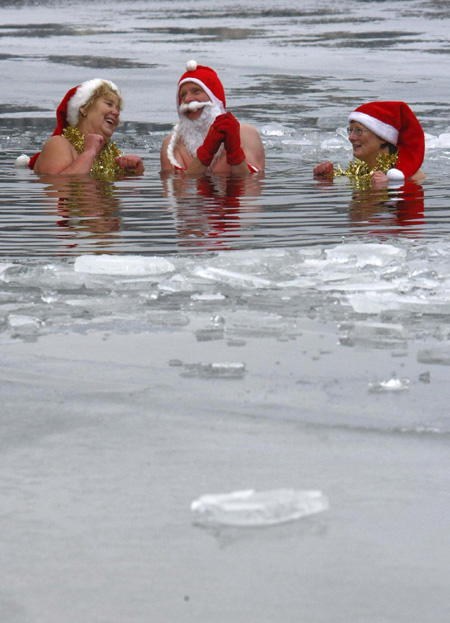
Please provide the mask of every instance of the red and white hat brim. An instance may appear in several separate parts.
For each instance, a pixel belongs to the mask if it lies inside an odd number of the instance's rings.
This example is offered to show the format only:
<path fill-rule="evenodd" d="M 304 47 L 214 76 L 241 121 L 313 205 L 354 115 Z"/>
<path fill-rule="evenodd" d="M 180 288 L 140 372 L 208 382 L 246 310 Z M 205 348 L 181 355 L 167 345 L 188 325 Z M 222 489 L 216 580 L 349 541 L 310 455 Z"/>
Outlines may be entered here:
<path fill-rule="evenodd" d="M 362 112 L 354 111 L 349 116 L 348 121 L 356 121 L 360 123 L 384 140 L 396 145 L 399 137 L 399 131 L 391 125 L 385 123 L 374 117 Z"/>

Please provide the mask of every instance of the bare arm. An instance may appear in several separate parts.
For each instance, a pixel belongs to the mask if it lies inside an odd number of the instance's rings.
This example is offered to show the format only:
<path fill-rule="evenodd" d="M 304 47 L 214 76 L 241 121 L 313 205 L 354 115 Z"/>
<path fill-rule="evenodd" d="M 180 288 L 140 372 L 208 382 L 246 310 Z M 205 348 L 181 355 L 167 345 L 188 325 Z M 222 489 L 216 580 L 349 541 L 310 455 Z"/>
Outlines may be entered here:
<path fill-rule="evenodd" d="M 249 174 L 249 165 L 255 167 L 260 171 L 263 171 L 265 167 L 265 151 L 259 133 L 253 126 L 247 125 L 241 125 L 240 129 L 241 145 L 245 155 L 245 160 L 239 164 L 231 166 L 231 175 L 244 176 Z"/>
<path fill-rule="evenodd" d="M 80 155 L 75 156 L 74 151 L 69 141 L 62 136 L 53 136 L 46 142 L 39 157 L 36 162 L 34 170 L 37 174 L 89 174 L 93 165 L 94 159 L 102 147 L 104 140 L 100 135 L 92 134 L 85 135 L 85 149 Z"/>

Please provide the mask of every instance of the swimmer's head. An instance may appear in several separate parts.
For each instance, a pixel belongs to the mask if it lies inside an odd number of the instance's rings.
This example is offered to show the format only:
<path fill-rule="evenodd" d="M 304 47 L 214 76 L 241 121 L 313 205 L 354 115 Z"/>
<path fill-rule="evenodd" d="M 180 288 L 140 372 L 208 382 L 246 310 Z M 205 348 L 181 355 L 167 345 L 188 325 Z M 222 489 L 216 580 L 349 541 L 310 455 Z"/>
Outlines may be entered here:
<path fill-rule="evenodd" d="M 205 66 L 197 65 L 196 61 L 188 61 L 186 65 L 186 71 L 181 77 L 178 83 L 177 92 L 177 107 L 180 113 L 183 112 L 180 108 L 183 103 L 181 100 L 182 86 L 187 83 L 192 83 L 198 85 L 207 96 L 210 102 L 218 107 L 220 115 L 226 111 L 226 101 L 223 86 L 215 71 L 210 68 Z M 198 102 L 202 102 L 201 97 Z"/>
<path fill-rule="evenodd" d="M 411 109 L 404 101 L 377 101 L 364 104 L 355 109 L 349 116 L 348 122 L 354 121 L 360 123 L 381 139 L 397 147 L 398 153 L 397 169 L 407 178 L 419 170 L 423 162 L 425 150 L 425 139 L 423 130 L 418 120 Z"/>

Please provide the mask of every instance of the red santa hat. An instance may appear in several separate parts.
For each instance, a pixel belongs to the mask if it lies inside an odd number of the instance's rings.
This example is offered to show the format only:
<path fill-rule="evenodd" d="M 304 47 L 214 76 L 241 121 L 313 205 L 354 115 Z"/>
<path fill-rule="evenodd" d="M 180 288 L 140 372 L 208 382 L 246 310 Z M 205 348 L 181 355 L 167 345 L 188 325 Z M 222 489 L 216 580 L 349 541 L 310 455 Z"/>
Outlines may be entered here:
<path fill-rule="evenodd" d="M 208 67 L 199 65 L 195 60 L 189 60 L 186 65 L 186 71 L 181 77 L 178 83 L 177 98 L 177 108 L 179 105 L 179 93 L 181 85 L 187 82 L 193 82 L 199 85 L 205 91 L 212 102 L 218 105 L 222 113 L 225 113 L 226 103 L 225 94 L 223 86 L 215 71 Z"/>
<path fill-rule="evenodd" d="M 66 127 L 71 126 L 75 127 L 78 123 L 80 111 L 80 107 L 86 104 L 97 89 L 103 84 L 105 85 L 121 99 L 121 92 L 115 84 L 107 80 L 99 79 L 93 79 L 84 82 L 68 91 L 59 105 L 56 112 L 57 124 L 52 136 L 57 135 L 61 135 Z M 16 167 L 27 166 L 32 170 L 40 152 L 30 158 L 24 154 L 18 157 L 15 163 Z"/>
<path fill-rule="evenodd" d="M 425 140 L 423 130 L 418 120 L 410 108 L 405 102 L 397 101 L 381 101 L 368 103 L 359 107 L 349 115 L 348 121 L 357 121 L 386 141 L 396 145 L 398 149 L 397 169 L 391 169 L 388 173 L 388 177 L 395 179 L 408 178 L 418 171 L 423 162 L 425 151 Z"/>

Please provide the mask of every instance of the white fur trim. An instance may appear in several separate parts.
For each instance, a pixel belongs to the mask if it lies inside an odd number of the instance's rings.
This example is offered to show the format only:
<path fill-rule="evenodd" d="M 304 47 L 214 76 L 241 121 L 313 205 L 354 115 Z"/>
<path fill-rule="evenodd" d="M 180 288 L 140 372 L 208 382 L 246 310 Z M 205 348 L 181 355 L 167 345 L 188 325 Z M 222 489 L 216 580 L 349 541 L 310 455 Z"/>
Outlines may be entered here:
<path fill-rule="evenodd" d="M 194 60 L 189 60 L 186 64 L 186 70 L 189 71 L 194 71 L 197 69 L 198 65 L 196 61 Z"/>
<path fill-rule="evenodd" d="M 219 107 L 222 114 L 226 112 L 222 101 L 216 97 L 213 93 L 202 81 L 197 78 L 193 77 L 187 77 L 181 81 L 178 85 L 176 100 L 177 106 L 177 111 L 179 107 L 178 103 L 179 101 L 179 92 L 182 84 L 189 82 L 193 82 L 199 85 L 205 92 L 213 103 L 216 103 Z"/>
<path fill-rule="evenodd" d="M 388 170 L 387 174 L 386 174 L 389 180 L 392 181 L 403 181 L 405 178 L 405 176 L 401 170 L 394 168 L 389 170 Z"/>
<path fill-rule="evenodd" d="M 392 126 L 381 121 L 380 120 L 365 113 L 354 111 L 349 115 L 348 120 L 351 121 L 356 121 L 360 123 L 376 134 L 378 136 L 395 145 L 397 144 L 399 133 L 397 129 Z"/>
<path fill-rule="evenodd" d="M 28 165 L 30 161 L 30 157 L 25 154 L 21 154 L 15 161 L 14 167 L 15 166 L 17 168 L 21 168 L 28 167 Z"/>
<path fill-rule="evenodd" d="M 77 125 L 79 117 L 79 108 L 87 103 L 93 93 L 102 83 L 106 83 L 109 87 L 119 95 L 120 95 L 120 90 L 115 84 L 107 80 L 97 79 L 92 79 L 81 84 L 68 103 L 67 110 L 67 120 L 69 125 L 74 127 Z"/>

